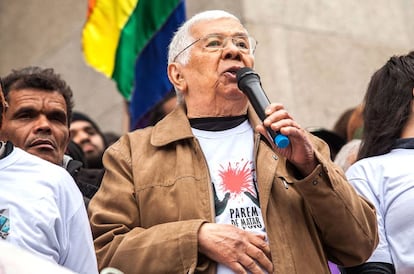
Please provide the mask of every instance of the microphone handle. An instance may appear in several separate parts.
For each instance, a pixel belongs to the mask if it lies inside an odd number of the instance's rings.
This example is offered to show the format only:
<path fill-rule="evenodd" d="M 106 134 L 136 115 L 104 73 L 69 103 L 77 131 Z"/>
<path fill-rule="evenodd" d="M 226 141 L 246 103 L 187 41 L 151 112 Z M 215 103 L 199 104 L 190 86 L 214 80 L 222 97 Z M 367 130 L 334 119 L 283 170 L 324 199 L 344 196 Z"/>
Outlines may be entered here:
<path fill-rule="evenodd" d="M 244 91 L 249 100 L 259 117 L 263 122 L 266 117 L 265 110 L 270 103 L 270 102 L 265 93 L 259 92 L 254 93 L 254 90 L 262 90 L 262 88 L 259 81 L 258 81 L 253 78 L 250 84 L 245 86 L 250 87 L 258 84 L 258 88 L 246 88 Z M 269 128 L 267 130 L 273 139 L 275 144 L 280 148 L 285 148 L 289 145 L 290 141 L 289 141 L 288 137 L 278 132 L 276 132 Z M 246 79 L 244 80 L 248 81 L 251 79 Z"/>

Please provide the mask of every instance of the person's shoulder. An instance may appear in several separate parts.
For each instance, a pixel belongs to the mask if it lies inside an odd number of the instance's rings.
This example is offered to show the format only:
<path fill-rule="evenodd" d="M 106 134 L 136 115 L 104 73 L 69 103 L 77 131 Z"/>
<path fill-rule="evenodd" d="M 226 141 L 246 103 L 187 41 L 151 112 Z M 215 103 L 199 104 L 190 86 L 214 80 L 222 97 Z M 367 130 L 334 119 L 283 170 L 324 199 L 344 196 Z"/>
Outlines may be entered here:
<path fill-rule="evenodd" d="M 47 168 L 51 170 L 58 170 L 62 168 L 56 165 L 37 156 L 31 154 L 17 147 L 15 147 L 12 155 L 18 159 L 18 163 L 21 164 L 25 164 L 29 167 L 33 167 L 40 168 L 42 167 Z"/>
<path fill-rule="evenodd" d="M 118 139 L 121 140 L 124 138 L 130 138 L 128 139 L 134 138 L 138 136 L 142 136 L 151 135 L 152 131 L 153 133 L 154 126 L 148 126 L 148 127 L 136 129 L 132 131 L 125 134 Z"/>
<path fill-rule="evenodd" d="M 14 153 L 15 161 L 12 165 L 20 172 L 30 174 L 34 180 L 36 177 L 37 179 L 41 178 L 42 179 L 37 181 L 43 181 L 52 184 L 58 184 L 65 183 L 73 181 L 73 179 L 69 173 L 62 167 L 58 165 L 52 163 L 41 158 L 31 154 L 19 148 L 15 147 L 13 153 Z"/>
<path fill-rule="evenodd" d="M 153 126 L 149 126 L 144 128 L 136 129 L 130 132 L 128 132 L 124 134 L 115 142 L 108 147 L 107 150 L 116 150 L 114 151 L 122 150 L 126 147 L 134 146 L 139 143 L 146 143 L 150 142 L 151 137 L 153 130 Z"/>
<path fill-rule="evenodd" d="M 26 152 L 18 148 L 14 148 L 13 152 L 10 156 L 12 161 L 9 168 L 1 175 L 6 177 L 11 181 L 15 183 L 13 189 L 19 189 L 18 198 L 24 200 L 37 200 L 50 205 L 57 204 L 59 208 L 64 208 L 64 205 L 70 204 L 74 210 L 80 207 L 83 203 L 82 197 L 77 187 L 75 182 L 68 172 L 62 167 L 42 159 Z"/>
<path fill-rule="evenodd" d="M 385 159 L 389 158 L 389 153 L 384 155 L 374 156 L 365 158 L 358 160 L 349 167 L 346 172 L 346 177 L 350 180 L 362 179 L 367 180 L 373 177 L 381 177 L 388 164 L 385 162 L 389 162 Z"/>

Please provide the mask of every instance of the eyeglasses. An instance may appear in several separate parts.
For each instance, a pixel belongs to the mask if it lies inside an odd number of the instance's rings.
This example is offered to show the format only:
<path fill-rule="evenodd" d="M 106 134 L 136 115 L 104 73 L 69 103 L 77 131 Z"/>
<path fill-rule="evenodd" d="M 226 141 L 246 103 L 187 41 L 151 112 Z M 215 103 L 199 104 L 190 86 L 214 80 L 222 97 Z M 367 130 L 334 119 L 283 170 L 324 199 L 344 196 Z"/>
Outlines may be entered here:
<path fill-rule="evenodd" d="M 233 45 L 237 47 L 239 51 L 245 54 L 249 54 L 253 55 L 257 45 L 257 41 L 253 37 L 246 35 L 227 36 L 220 34 L 210 34 L 198 39 L 193 42 L 187 46 L 177 54 L 173 60 L 175 62 L 178 56 L 186 50 L 198 42 L 200 42 L 205 50 L 210 52 L 214 52 L 219 50 L 223 50 L 227 44 L 230 38 L 233 44 Z"/>

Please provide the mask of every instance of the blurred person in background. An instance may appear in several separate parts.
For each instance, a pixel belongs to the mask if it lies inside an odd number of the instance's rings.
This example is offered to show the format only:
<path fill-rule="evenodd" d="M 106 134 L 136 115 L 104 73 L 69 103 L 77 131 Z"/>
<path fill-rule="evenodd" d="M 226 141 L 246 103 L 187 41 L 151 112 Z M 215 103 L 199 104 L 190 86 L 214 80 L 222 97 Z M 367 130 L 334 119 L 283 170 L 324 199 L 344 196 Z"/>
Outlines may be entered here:
<path fill-rule="evenodd" d="M 347 123 L 346 127 L 346 131 L 347 141 L 341 148 L 338 152 L 333 161 L 342 168 L 344 172 L 357 160 L 363 131 L 363 104 L 360 104 L 352 111 Z"/>
<path fill-rule="evenodd" d="M 339 117 L 336 121 L 333 127 L 332 131 L 342 138 L 344 141 L 345 142 L 348 140 L 347 130 L 348 123 L 350 118 L 352 114 L 356 108 L 355 107 L 351 107 L 351 108 L 346 109 Z"/>
<path fill-rule="evenodd" d="M 73 111 L 72 118 L 70 126 L 70 136 L 71 140 L 77 144 L 83 150 L 88 168 L 103 168 L 102 161 L 102 156 L 107 146 L 107 142 L 104 135 L 95 121 L 94 121 L 87 115 L 83 113 L 78 111 Z"/>

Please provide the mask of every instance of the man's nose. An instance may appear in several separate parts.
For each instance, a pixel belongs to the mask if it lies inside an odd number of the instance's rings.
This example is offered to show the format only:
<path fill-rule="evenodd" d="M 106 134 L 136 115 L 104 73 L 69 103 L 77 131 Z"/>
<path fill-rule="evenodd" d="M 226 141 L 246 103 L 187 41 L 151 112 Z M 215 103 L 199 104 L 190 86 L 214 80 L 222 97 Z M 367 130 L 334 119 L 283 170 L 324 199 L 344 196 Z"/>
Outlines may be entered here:
<path fill-rule="evenodd" d="M 225 41 L 222 53 L 224 59 L 234 59 L 241 60 L 241 53 L 240 49 L 236 46 L 233 40 L 230 37 L 226 40 L 228 41 Z"/>
<path fill-rule="evenodd" d="M 79 130 L 73 138 L 73 141 L 78 144 L 80 144 L 85 141 L 90 139 L 90 135 L 85 131 L 84 130 L 80 130 L 80 132 Z"/>
<path fill-rule="evenodd" d="M 50 123 L 49 119 L 45 116 L 43 115 L 39 115 L 35 122 L 35 128 L 34 126 L 35 131 L 46 131 L 50 132 L 51 130 Z"/>

